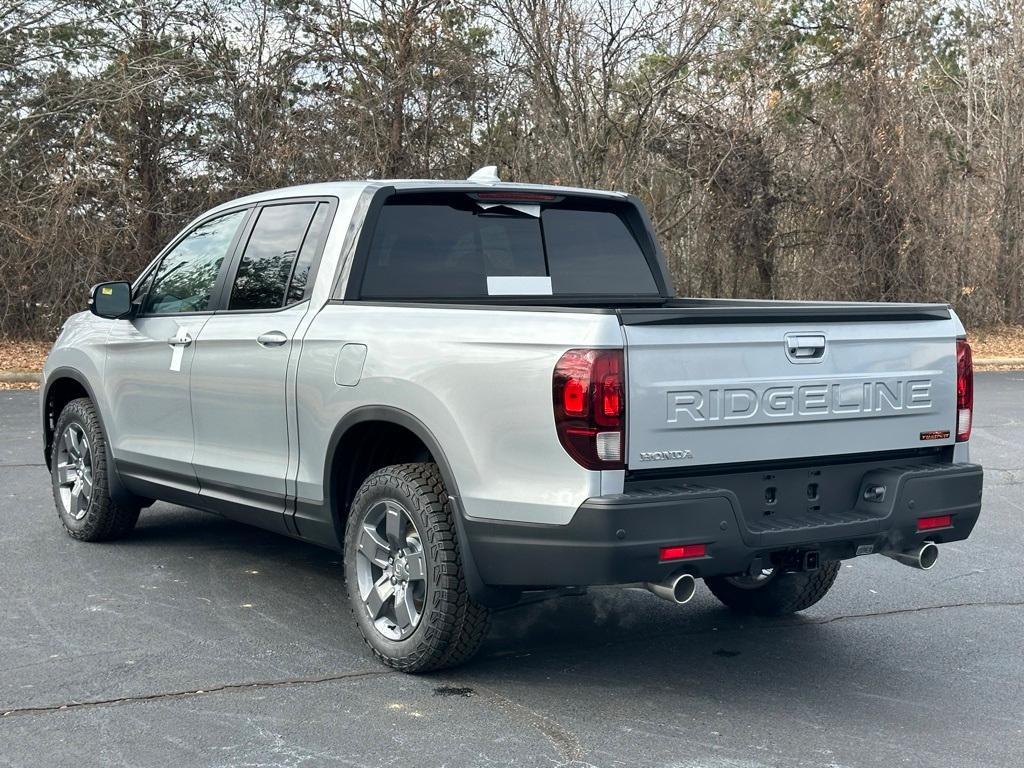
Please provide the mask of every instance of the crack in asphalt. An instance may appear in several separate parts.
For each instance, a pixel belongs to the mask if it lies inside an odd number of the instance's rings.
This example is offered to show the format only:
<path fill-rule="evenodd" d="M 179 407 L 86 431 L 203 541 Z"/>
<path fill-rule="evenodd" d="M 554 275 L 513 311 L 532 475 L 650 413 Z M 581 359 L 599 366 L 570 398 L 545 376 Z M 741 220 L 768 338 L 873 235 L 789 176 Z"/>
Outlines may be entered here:
<path fill-rule="evenodd" d="M 795 624 L 791 624 L 786 626 L 817 625 L 822 625 L 844 620 L 890 616 L 891 615 L 910 614 L 938 610 L 977 607 L 1024 607 L 1024 600 L 1020 601 L 987 601 L 967 602 L 926 606 L 921 606 L 913 608 L 892 609 L 884 611 L 855 614 L 848 614 L 820 619 L 811 619 Z"/>
<path fill-rule="evenodd" d="M 23 715 L 42 714 L 78 709 L 101 707 L 125 703 L 184 698 L 221 692 L 261 689 L 326 683 L 360 678 L 398 674 L 394 670 L 377 669 L 358 672 L 351 672 L 319 677 L 305 677 L 223 684 L 209 687 L 124 696 L 106 699 L 75 701 L 57 705 L 46 705 L 31 707 L 19 707 L 7 709 L 0 712 L 0 717 Z"/>
<path fill-rule="evenodd" d="M 475 682 L 473 686 L 492 700 L 500 707 L 514 716 L 518 714 L 524 716 L 531 726 L 546 737 L 566 765 L 578 765 L 584 753 L 584 749 L 580 738 L 553 719 L 507 697 L 488 686 Z"/>
<path fill-rule="evenodd" d="M 110 706 L 125 703 L 185 698 L 213 693 L 319 684 L 353 679 L 401 674 L 384 668 L 316 677 L 304 677 L 222 684 L 209 687 L 70 702 L 59 704 L 28 707 L 13 707 L 0 710 L 0 718 L 22 715 L 47 714 L 69 710 Z M 1018 601 L 980 601 L 933 605 L 854 614 L 847 614 L 785 623 L 771 622 L 724 628 L 711 628 L 673 634 L 687 636 L 703 634 L 826 625 L 836 622 L 951 609 L 978 607 L 1024 607 L 1024 600 Z M 504 707 L 527 715 L 532 724 L 548 738 L 561 756 L 570 762 L 578 760 L 583 747 L 575 736 L 550 718 L 513 701 L 476 681 L 475 685 Z M 648 638 L 626 638 L 604 646 L 619 646 L 645 642 Z M 518 654 L 546 649 L 557 650 L 557 646 L 540 646 L 530 649 L 517 649 Z M 500 659 L 507 655 L 499 653 L 480 659 Z"/>

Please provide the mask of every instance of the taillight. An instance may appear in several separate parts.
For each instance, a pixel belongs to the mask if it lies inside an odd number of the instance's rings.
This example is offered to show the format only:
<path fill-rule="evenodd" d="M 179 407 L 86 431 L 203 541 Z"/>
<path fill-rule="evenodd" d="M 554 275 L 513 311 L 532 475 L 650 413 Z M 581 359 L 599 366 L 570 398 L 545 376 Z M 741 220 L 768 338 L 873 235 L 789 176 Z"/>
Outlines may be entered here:
<path fill-rule="evenodd" d="M 572 458 L 585 468 L 596 470 L 623 468 L 625 417 L 624 364 L 623 351 L 619 349 L 572 349 L 563 354 L 555 366 L 552 383 L 555 424 L 560 442 Z"/>
<path fill-rule="evenodd" d="M 966 339 L 958 339 L 957 344 L 957 410 L 956 441 L 960 442 L 969 440 L 971 434 L 973 410 L 973 364 L 971 347 Z"/>

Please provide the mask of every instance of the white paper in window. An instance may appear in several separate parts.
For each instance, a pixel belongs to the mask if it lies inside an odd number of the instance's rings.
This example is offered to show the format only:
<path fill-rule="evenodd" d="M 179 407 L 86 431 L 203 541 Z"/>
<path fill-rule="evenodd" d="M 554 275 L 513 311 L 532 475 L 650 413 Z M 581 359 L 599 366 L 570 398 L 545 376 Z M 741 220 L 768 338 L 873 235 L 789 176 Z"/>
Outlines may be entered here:
<path fill-rule="evenodd" d="M 550 276 L 487 276 L 487 283 L 488 295 L 492 296 L 511 295 L 534 295 L 549 296 L 553 294 Z"/>

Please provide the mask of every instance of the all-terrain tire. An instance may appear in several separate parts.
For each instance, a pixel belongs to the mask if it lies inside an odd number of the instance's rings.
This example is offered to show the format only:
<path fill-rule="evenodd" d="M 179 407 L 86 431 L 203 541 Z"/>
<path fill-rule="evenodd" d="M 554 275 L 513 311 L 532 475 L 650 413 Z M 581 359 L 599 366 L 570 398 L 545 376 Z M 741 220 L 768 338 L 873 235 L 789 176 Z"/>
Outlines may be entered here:
<path fill-rule="evenodd" d="M 107 442 L 93 403 L 89 398 L 78 398 L 65 405 L 57 420 L 51 451 L 51 480 L 54 499 L 60 522 L 67 534 L 75 539 L 93 542 L 113 540 L 127 535 L 135 527 L 140 511 L 139 504 L 114 501 L 110 496 Z M 61 496 L 60 473 L 58 461 L 62 448 L 61 443 L 68 428 L 75 424 L 87 440 L 91 477 L 91 490 L 84 516 L 77 518 L 65 509 Z"/>
<path fill-rule="evenodd" d="M 453 667 L 469 660 L 478 651 L 489 629 L 490 611 L 472 601 L 468 591 L 451 503 L 435 463 L 410 463 L 385 467 L 371 474 L 360 487 L 351 505 L 345 533 L 344 554 L 346 589 L 354 618 L 367 645 L 382 663 L 405 672 L 424 672 Z M 378 631 L 360 594 L 356 568 L 360 532 L 365 516 L 383 500 L 394 500 L 409 513 L 422 540 L 426 574 L 426 596 L 419 622 L 412 634 L 403 639 L 390 639 Z"/>
<path fill-rule="evenodd" d="M 841 563 L 836 559 L 822 562 L 818 570 L 809 572 L 787 573 L 776 570 L 764 583 L 756 586 L 739 586 L 727 577 L 708 577 L 705 582 L 710 591 L 725 605 L 738 613 L 762 616 L 783 616 L 806 609 L 821 600 L 832 586 L 838 574 Z"/>

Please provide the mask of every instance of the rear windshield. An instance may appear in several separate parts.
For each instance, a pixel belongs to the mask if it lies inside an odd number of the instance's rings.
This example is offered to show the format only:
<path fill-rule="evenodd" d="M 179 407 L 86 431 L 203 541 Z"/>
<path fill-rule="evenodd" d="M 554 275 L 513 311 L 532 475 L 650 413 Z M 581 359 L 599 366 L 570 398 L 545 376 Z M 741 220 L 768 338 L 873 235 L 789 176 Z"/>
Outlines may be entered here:
<path fill-rule="evenodd" d="M 466 194 L 399 196 L 388 201 L 381 209 L 370 246 L 360 294 L 365 299 L 450 299 L 504 296 L 658 296 L 658 289 L 644 253 L 616 205 L 564 199 L 539 204 L 526 202 L 482 202 Z"/>

